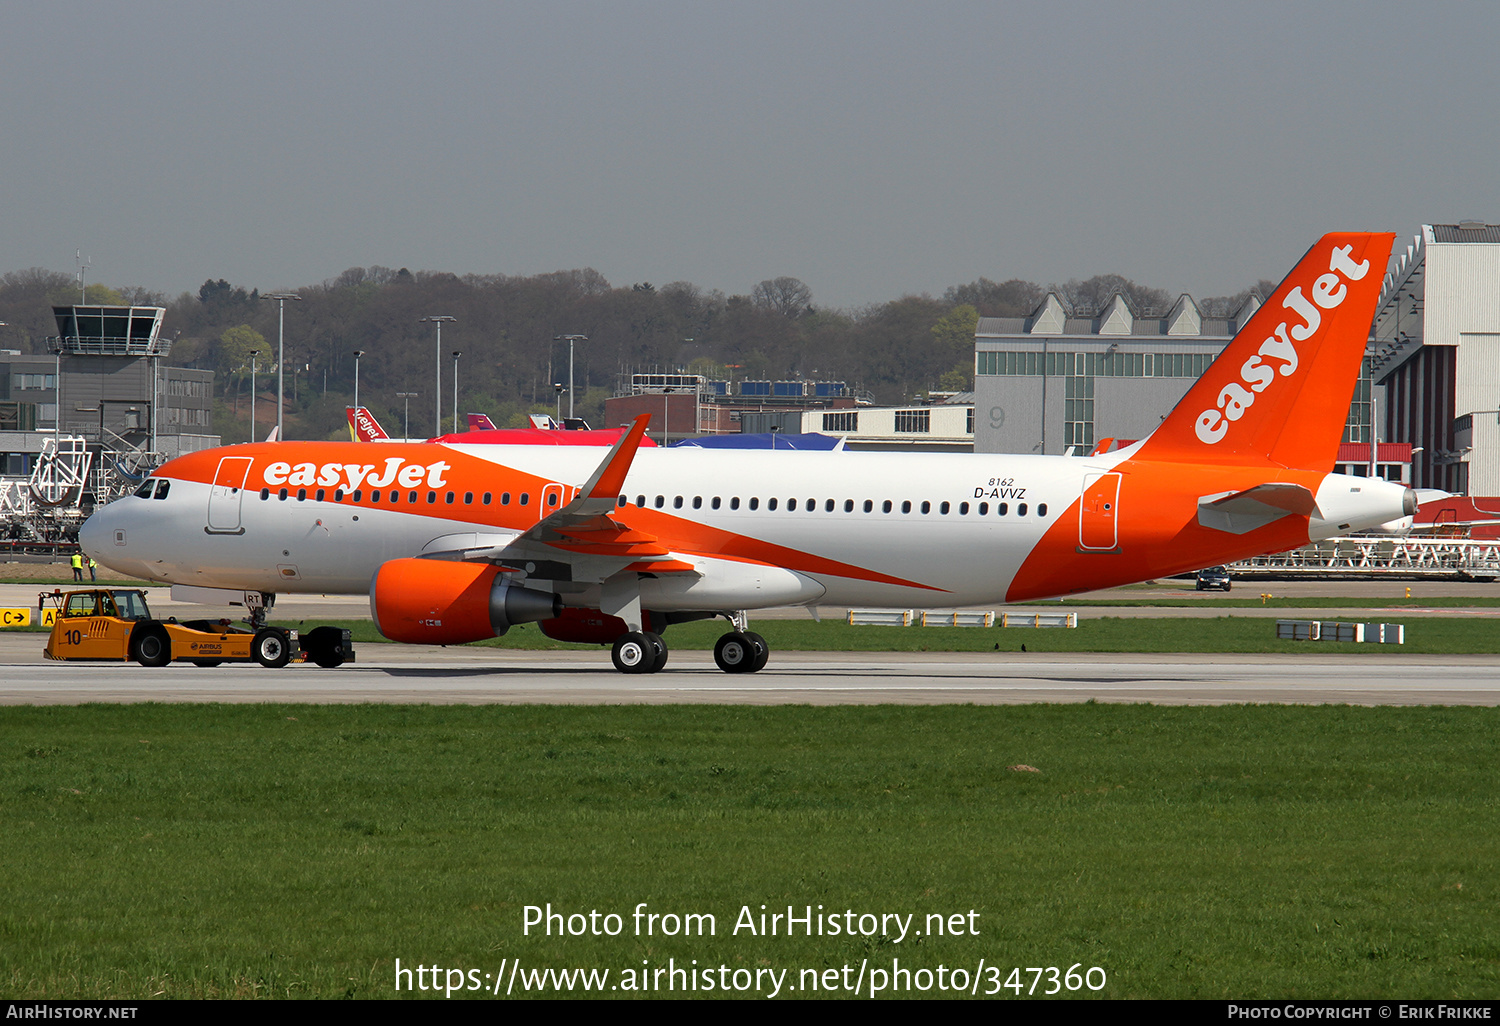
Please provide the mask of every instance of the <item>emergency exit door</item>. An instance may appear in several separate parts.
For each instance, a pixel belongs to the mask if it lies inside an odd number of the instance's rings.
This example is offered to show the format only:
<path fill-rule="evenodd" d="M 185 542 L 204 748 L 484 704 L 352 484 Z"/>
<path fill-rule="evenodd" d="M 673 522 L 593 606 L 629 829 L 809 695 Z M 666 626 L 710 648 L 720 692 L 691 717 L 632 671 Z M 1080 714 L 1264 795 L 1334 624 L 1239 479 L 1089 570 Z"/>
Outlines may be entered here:
<path fill-rule="evenodd" d="M 1080 503 L 1079 548 L 1086 551 L 1115 551 L 1118 547 L 1118 506 L 1121 474 L 1116 473 L 1086 475 Z"/>

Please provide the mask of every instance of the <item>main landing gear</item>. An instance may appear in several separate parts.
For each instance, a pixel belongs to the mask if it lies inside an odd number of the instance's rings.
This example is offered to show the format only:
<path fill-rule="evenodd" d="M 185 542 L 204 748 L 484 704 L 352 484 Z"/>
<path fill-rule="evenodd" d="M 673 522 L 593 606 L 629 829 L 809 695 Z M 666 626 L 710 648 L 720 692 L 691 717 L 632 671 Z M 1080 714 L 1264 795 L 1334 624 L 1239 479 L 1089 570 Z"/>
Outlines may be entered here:
<path fill-rule="evenodd" d="M 631 631 L 616 639 L 612 649 L 612 659 L 616 669 L 622 672 L 639 674 L 656 672 L 664 666 L 668 657 L 668 650 L 663 639 L 655 633 Z"/>
<path fill-rule="evenodd" d="M 714 646 L 714 659 L 719 668 L 726 673 L 751 673 L 759 671 L 766 665 L 769 655 L 769 647 L 764 638 L 755 632 L 736 630 L 722 636 Z"/>
<path fill-rule="evenodd" d="M 651 625 L 641 610 L 639 575 L 634 572 L 621 572 L 603 580 L 600 595 L 600 612 L 623 622 L 628 630 L 613 641 L 612 660 L 616 669 L 623 673 L 644 674 L 658 672 L 665 664 L 669 654 L 661 636 L 644 628 Z M 671 614 L 661 624 L 716 617 L 723 617 L 731 622 L 733 630 L 719 639 L 714 648 L 715 663 L 726 673 L 753 673 L 765 667 L 769 656 L 769 646 L 763 637 L 748 630 L 748 618 L 745 611 L 706 611 Z"/>
<path fill-rule="evenodd" d="M 654 633 L 633 631 L 620 636 L 613 644 L 611 655 L 615 668 L 624 673 L 641 674 L 656 673 L 667 663 L 668 649 L 662 637 Z M 727 673 L 754 673 L 765 667 L 769 657 L 769 645 L 763 637 L 754 632 L 736 630 L 722 636 L 714 647 L 714 659 L 719 668 Z"/>

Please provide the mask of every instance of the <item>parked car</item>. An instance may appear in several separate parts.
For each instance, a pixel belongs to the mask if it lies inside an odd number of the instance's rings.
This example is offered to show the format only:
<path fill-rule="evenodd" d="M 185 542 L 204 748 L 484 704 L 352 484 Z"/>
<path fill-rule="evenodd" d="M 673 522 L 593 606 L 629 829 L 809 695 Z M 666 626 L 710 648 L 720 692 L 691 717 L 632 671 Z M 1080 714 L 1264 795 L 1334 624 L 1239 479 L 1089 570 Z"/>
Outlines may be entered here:
<path fill-rule="evenodd" d="M 1199 570 L 1196 575 L 1196 591 L 1221 589 L 1227 592 L 1231 590 L 1232 577 L 1225 566 L 1217 566 Z"/>

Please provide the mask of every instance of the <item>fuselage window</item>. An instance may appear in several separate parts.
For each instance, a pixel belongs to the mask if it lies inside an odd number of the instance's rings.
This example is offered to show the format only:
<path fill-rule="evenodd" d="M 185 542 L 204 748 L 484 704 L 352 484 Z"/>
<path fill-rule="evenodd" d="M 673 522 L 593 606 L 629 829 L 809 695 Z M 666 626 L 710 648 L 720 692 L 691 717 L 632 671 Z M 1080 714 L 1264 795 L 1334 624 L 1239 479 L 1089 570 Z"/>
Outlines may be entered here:
<path fill-rule="evenodd" d="M 873 501 L 868 499 L 863 502 L 863 511 L 866 513 L 870 513 L 873 509 Z"/>
<path fill-rule="evenodd" d="M 474 494 L 471 492 L 466 492 L 464 496 L 464 502 L 466 505 L 473 504 Z"/>
<path fill-rule="evenodd" d="M 692 507 L 695 509 L 701 509 L 702 507 L 703 501 L 701 496 L 695 496 L 693 500 Z"/>
<path fill-rule="evenodd" d="M 825 512 L 834 512 L 836 505 L 835 500 L 831 499 L 826 500 L 825 507 Z"/>
<path fill-rule="evenodd" d="M 769 511 L 775 511 L 778 507 L 778 501 L 774 496 L 768 499 L 767 507 Z"/>
<path fill-rule="evenodd" d="M 960 504 L 959 511 L 960 515 L 968 515 L 970 507 L 968 502 L 964 502 Z"/>
<path fill-rule="evenodd" d="M 546 503 L 549 508 L 555 508 L 559 502 L 560 493 L 555 491 L 547 493 Z"/>
<path fill-rule="evenodd" d="M 283 488 L 279 490 L 278 496 L 279 500 L 284 501 L 288 499 L 289 493 L 288 489 Z"/>
<path fill-rule="evenodd" d="M 426 501 L 430 504 L 435 503 L 437 499 L 437 493 L 434 491 L 428 491 Z"/>
<path fill-rule="evenodd" d="M 417 503 L 420 495 L 415 491 L 410 491 L 408 495 L 407 501 L 413 504 Z"/>
<path fill-rule="evenodd" d="M 487 492 L 482 494 L 482 504 L 487 506 L 491 504 L 492 500 L 492 493 Z"/>
<path fill-rule="evenodd" d="M 720 497 L 714 496 L 711 501 L 711 508 L 715 510 L 720 509 L 721 501 Z"/>
<path fill-rule="evenodd" d="M 344 493 L 341 487 L 340 489 L 336 489 L 334 496 L 334 501 L 342 501 L 344 497 Z"/>
<path fill-rule="evenodd" d="M 988 515 L 989 507 L 987 502 L 981 502 L 978 507 L 978 511 L 979 515 Z"/>
<path fill-rule="evenodd" d="M 627 505 L 627 497 L 623 495 L 618 497 L 617 503 L 617 507 L 622 508 Z"/>
<path fill-rule="evenodd" d="M 399 502 L 399 492 L 396 490 L 392 490 L 389 495 L 389 502 L 393 504 Z"/>
<path fill-rule="evenodd" d="M 924 500 L 921 504 L 921 513 L 925 515 L 930 513 L 931 509 L 931 502 Z"/>
<path fill-rule="evenodd" d="M 1047 505 L 1043 503 L 1038 505 L 1037 510 L 1037 515 L 1044 518 L 1047 514 Z"/>
<path fill-rule="evenodd" d="M 1008 504 L 1003 502 L 997 504 L 996 511 L 998 516 L 1005 516 L 1008 512 Z"/>
<path fill-rule="evenodd" d="M 902 513 L 911 513 L 912 504 L 910 500 L 903 500 L 901 509 Z"/>
<path fill-rule="evenodd" d="M 263 488 L 261 491 L 261 500 L 268 500 L 270 495 L 270 490 L 267 488 Z"/>
<path fill-rule="evenodd" d="M 683 496 L 675 496 L 673 502 L 673 508 L 680 509 L 683 505 Z"/>
<path fill-rule="evenodd" d="M 296 498 L 299 502 L 307 500 L 306 499 L 307 492 L 305 488 L 298 489 Z"/>
<path fill-rule="evenodd" d="M 787 500 L 787 507 L 788 511 L 796 511 L 798 507 L 798 499 L 792 498 Z"/>
<path fill-rule="evenodd" d="M 753 511 L 758 509 L 759 502 L 758 497 L 753 497 L 749 499 L 748 508 Z"/>
<path fill-rule="evenodd" d="M 737 510 L 740 505 L 740 498 L 736 496 L 731 498 L 730 503 L 730 510 Z"/>
<path fill-rule="evenodd" d="M 529 493 L 520 493 L 519 498 L 519 505 L 524 506 L 529 505 Z"/>
<path fill-rule="evenodd" d="M 646 505 L 646 497 L 643 495 L 638 495 L 636 502 L 637 507 L 644 508 Z"/>
<path fill-rule="evenodd" d="M 854 511 L 854 500 L 846 499 L 844 503 L 844 512 L 848 513 Z"/>
<path fill-rule="evenodd" d="M 454 504 L 456 496 L 454 492 L 450 491 L 445 493 L 445 504 Z"/>
<path fill-rule="evenodd" d="M 362 490 L 357 489 L 353 492 L 351 497 L 353 502 L 357 503 L 362 500 Z M 379 492 L 372 490 L 371 497 L 372 501 L 378 501 Z"/>
<path fill-rule="evenodd" d="M 501 494 L 500 505 L 509 505 L 511 501 L 511 494 L 507 492 Z"/>
<path fill-rule="evenodd" d="M 324 489 L 318 489 L 315 495 L 315 500 L 320 502 L 325 501 L 325 494 L 326 494 Z"/>
<path fill-rule="evenodd" d="M 891 500 L 886 499 L 882 505 L 882 512 L 887 513 L 892 512 L 893 505 Z"/>
<path fill-rule="evenodd" d="M 1017 509 L 1017 515 L 1023 517 L 1027 514 L 1027 503 L 1019 503 Z"/>
<path fill-rule="evenodd" d="M 657 495 L 654 500 L 654 506 L 657 508 L 662 508 L 665 503 L 665 498 L 661 495 Z"/>
<path fill-rule="evenodd" d="M 945 515 L 949 514 L 950 510 L 950 502 L 945 501 L 940 504 L 939 510 L 940 514 Z"/>

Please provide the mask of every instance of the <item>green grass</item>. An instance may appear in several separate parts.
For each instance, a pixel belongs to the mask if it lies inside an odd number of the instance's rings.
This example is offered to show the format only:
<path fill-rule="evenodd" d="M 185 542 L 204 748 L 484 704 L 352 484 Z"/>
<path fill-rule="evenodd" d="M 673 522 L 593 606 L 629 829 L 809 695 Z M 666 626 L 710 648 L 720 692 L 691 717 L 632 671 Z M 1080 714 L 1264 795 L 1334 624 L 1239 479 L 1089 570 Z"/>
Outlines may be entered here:
<path fill-rule="evenodd" d="M 1494 773 L 1500 711 L 1464 708 L 1045 706 L 1017 707 L 485 707 L 140 706 L 7 708 L 0 740 L 1 993 L 6 997 L 393 997 L 394 961 L 491 972 L 515 957 L 526 967 L 626 969 L 666 964 L 788 969 L 903 965 L 1104 967 L 1109 997 L 1495 997 L 1500 994 L 1500 829 Z M 978 914 L 978 937 L 732 937 L 741 905 L 877 912 Z M 523 906 L 551 904 L 561 910 L 624 915 L 622 937 L 523 937 Z M 713 912 L 716 937 L 631 937 L 629 914 L 639 901 L 655 912 Z"/>

